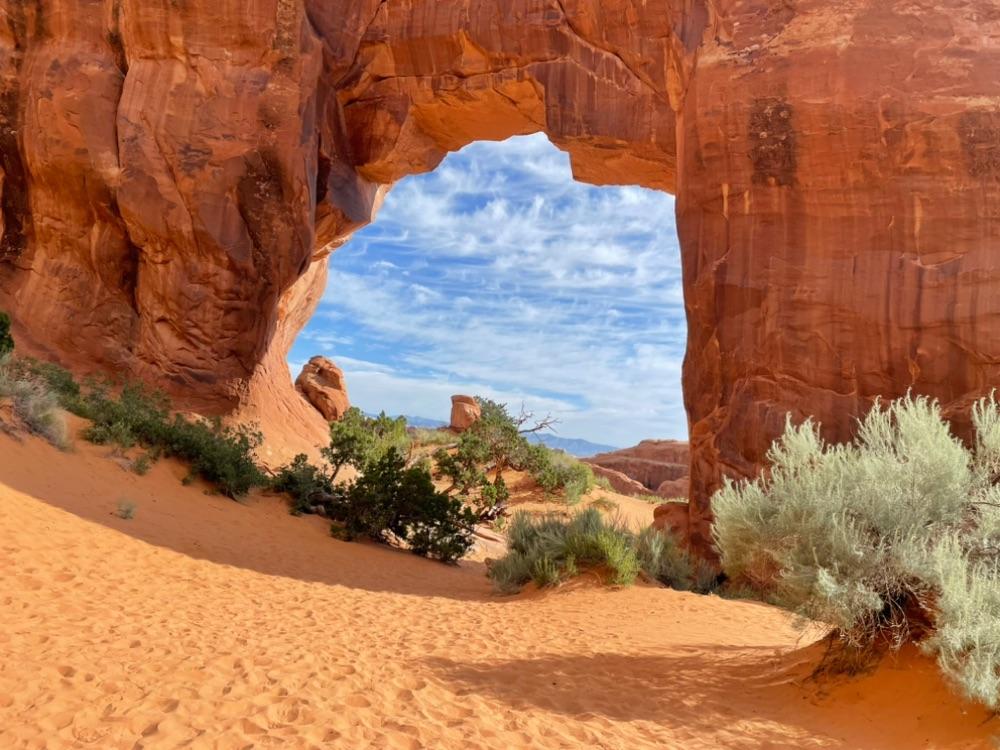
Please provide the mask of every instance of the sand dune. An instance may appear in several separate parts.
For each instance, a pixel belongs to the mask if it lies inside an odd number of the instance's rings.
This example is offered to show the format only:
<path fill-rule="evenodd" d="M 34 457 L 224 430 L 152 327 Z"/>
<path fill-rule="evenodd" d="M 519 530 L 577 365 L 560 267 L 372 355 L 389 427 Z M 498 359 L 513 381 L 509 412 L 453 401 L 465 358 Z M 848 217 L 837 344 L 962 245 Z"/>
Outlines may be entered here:
<path fill-rule="evenodd" d="M 139 478 L 105 457 L 106 450 L 78 442 L 74 453 L 61 454 L 37 440 L 0 439 L 0 747 L 193 748 L 705 748 L 983 748 L 993 727 L 985 712 L 952 698 L 929 662 L 907 653 L 866 678 L 819 683 L 806 679 L 816 656 L 786 614 L 769 607 L 643 586 L 613 592 L 582 580 L 556 592 L 508 598 L 493 597 L 479 562 L 447 567 L 386 548 L 335 541 L 320 518 L 291 518 L 278 499 L 259 495 L 242 504 L 203 494 L 205 487 L 180 485 L 183 467 L 164 461 Z M 113 514 L 120 499 L 136 503 L 132 521 Z"/>

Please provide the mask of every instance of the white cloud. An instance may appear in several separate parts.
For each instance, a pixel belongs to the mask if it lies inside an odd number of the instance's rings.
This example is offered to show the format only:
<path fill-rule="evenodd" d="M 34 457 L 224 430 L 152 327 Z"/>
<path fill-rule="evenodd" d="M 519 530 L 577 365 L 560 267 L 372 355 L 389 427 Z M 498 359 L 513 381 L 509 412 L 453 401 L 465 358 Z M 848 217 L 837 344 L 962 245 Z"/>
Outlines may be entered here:
<path fill-rule="evenodd" d="M 685 437 L 686 423 L 680 393 L 680 370 L 686 337 L 673 203 L 669 196 L 636 188 L 596 188 L 572 182 L 567 157 L 538 136 L 498 143 L 478 143 L 447 159 L 434 173 L 405 180 L 390 193 L 377 222 L 332 256 L 330 281 L 320 309 L 294 350 L 300 360 L 318 346 L 344 367 L 352 400 L 364 408 L 446 419 L 452 393 L 471 392 L 517 402 L 524 400 L 536 411 L 559 411 L 562 435 L 625 445 L 646 437 Z"/>

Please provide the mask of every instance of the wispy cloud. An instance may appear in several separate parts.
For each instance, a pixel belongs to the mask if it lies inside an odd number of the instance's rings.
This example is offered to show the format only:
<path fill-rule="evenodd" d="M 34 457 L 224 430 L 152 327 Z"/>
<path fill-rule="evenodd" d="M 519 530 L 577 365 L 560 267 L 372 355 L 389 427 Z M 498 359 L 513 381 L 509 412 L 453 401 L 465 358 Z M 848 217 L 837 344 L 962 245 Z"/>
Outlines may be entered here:
<path fill-rule="evenodd" d="M 318 352 L 332 357 L 344 368 L 352 400 L 367 410 L 446 418 L 452 392 L 479 393 L 558 414 L 561 434 L 624 445 L 646 437 L 685 437 L 686 423 L 680 393 L 680 372 L 685 336 L 680 267 L 672 197 L 638 188 L 598 188 L 573 182 L 567 158 L 539 135 L 501 143 L 478 143 L 448 157 L 434 173 L 405 180 L 391 192 L 377 220 L 332 257 L 329 286 L 318 312 L 296 344 L 291 359 L 297 363 Z"/>

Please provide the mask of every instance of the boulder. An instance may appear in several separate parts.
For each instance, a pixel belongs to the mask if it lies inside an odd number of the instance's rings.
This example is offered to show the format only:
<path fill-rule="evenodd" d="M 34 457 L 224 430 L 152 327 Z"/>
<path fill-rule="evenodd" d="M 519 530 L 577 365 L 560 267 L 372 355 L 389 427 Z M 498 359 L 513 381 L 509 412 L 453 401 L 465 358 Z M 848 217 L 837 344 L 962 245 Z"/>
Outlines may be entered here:
<path fill-rule="evenodd" d="M 313 356 L 305 366 L 294 384 L 298 390 L 322 415 L 326 421 L 338 421 L 350 407 L 350 403 L 342 370 L 327 358 L 320 356 Z"/>
<path fill-rule="evenodd" d="M 452 395 L 452 406 L 450 420 L 450 428 L 458 432 L 463 432 L 473 425 L 481 416 L 481 410 L 480 406 L 473 397 L 465 395 Z"/>
<path fill-rule="evenodd" d="M 591 464 L 591 469 L 595 476 L 607 479 L 614 491 L 620 494 L 631 496 L 636 496 L 649 494 L 649 490 L 645 486 L 621 472 L 595 464 Z"/>

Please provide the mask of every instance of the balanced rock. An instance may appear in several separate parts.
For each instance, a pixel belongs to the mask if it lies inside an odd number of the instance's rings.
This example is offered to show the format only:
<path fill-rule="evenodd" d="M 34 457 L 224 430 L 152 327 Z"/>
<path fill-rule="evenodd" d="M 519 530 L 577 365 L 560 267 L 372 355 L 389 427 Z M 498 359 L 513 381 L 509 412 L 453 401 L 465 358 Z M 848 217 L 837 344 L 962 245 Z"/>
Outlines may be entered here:
<path fill-rule="evenodd" d="M 481 409 L 479 405 L 473 397 L 465 395 L 453 395 L 450 422 L 450 429 L 460 432 L 463 432 L 473 425 L 481 416 Z"/>
<path fill-rule="evenodd" d="M 327 358 L 320 356 L 313 356 L 305 366 L 294 384 L 301 394 L 320 412 L 327 421 L 338 421 L 350 407 L 350 403 L 342 370 Z"/>

